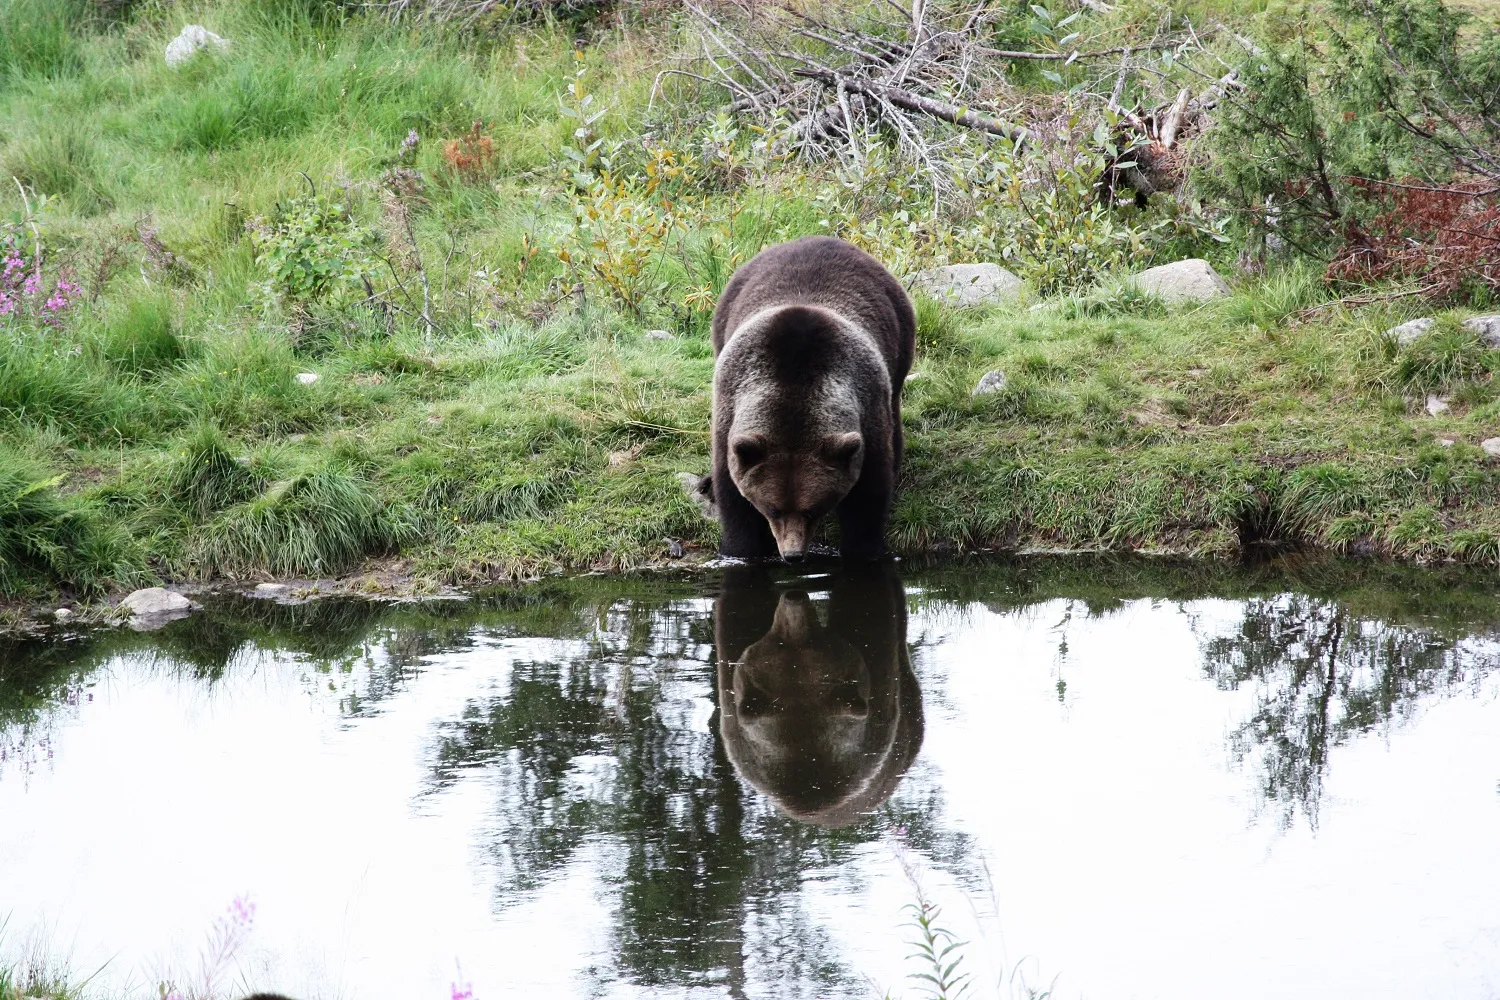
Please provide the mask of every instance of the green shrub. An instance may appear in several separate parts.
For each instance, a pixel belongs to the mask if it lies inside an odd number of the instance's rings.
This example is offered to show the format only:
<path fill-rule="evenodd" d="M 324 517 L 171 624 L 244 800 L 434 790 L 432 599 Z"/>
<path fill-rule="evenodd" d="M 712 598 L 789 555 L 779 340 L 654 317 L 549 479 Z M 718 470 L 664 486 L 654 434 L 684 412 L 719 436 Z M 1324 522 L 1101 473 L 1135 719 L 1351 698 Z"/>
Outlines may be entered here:
<path fill-rule="evenodd" d="M 313 193 L 281 203 L 270 218 L 253 218 L 247 225 L 256 260 L 265 275 L 268 294 L 295 304 L 313 303 L 355 288 L 374 271 L 372 234 L 358 226 L 345 205 Z"/>

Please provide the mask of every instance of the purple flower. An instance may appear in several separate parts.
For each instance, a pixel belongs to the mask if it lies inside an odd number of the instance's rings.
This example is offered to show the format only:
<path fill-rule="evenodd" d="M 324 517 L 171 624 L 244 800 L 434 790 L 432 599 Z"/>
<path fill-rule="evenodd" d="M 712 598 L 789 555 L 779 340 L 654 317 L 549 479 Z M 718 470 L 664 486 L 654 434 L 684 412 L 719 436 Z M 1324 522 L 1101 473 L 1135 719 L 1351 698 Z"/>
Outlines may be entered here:
<path fill-rule="evenodd" d="M 8 280 L 12 278 L 15 273 L 23 268 L 25 263 L 23 258 L 13 250 L 10 255 L 6 257 L 4 263 L 3 278 Z"/>
<path fill-rule="evenodd" d="M 456 983 L 451 984 L 451 1000 L 473 1000 L 472 984 L 466 983 L 461 987 Z"/>
<path fill-rule="evenodd" d="M 414 157 L 420 142 L 420 136 L 416 129 L 411 129 L 408 134 L 401 144 L 398 157 L 402 162 L 408 162 Z"/>
<path fill-rule="evenodd" d="M 36 295 L 40 288 L 41 278 L 39 274 L 34 273 L 27 276 L 23 283 L 22 290 L 25 295 L 30 296 Z"/>
<path fill-rule="evenodd" d="M 18 303 L 14 298 L 0 290 L 0 317 L 14 313 L 18 307 Z"/>

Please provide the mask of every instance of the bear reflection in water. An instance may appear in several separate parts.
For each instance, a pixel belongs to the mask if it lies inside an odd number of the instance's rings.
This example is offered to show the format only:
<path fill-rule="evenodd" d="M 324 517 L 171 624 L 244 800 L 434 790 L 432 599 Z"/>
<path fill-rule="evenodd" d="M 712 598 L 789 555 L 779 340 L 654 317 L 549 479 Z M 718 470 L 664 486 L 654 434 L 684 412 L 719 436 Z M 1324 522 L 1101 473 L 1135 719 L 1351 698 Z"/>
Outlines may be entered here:
<path fill-rule="evenodd" d="M 792 818 L 826 827 L 851 825 L 889 798 L 917 755 L 924 733 L 921 695 L 906 646 L 906 606 L 903 586 L 891 563 L 850 566 L 826 577 L 803 579 L 779 587 L 765 567 L 749 566 L 728 569 L 714 609 L 720 729 L 729 758 L 739 773 Z"/>

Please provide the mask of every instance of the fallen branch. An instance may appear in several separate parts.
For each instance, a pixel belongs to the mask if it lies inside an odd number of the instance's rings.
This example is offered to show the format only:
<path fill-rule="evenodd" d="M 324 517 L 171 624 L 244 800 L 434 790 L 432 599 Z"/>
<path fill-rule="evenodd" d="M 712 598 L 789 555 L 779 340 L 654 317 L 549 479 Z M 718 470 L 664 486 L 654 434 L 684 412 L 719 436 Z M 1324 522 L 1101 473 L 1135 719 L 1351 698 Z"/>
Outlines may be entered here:
<path fill-rule="evenodd" d="M 996 118 L 975 113 L 948 103 L 925 97 L 894 87 L 857 80 L 829 70 L 809 69 L 794 69 L 794 75 L 814 79 L 834 88 L 842 86 L 845 90 L 888 102 L 906 110 L 920 112 L 950 123 L 995 134 L 1019 143 L 1025 142 L 1030 136 L 1026 129 L 1011 125 Z"/>

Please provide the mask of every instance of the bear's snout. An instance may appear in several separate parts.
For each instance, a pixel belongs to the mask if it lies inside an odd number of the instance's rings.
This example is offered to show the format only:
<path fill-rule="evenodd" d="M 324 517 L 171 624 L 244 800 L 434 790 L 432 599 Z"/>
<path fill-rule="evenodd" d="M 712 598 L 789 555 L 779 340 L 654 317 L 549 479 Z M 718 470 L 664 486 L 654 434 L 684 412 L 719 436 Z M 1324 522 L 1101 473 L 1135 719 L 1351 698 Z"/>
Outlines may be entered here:
<path fill-rule="evenodd" d="M 811 533 L 807 518 L 799 515 L 786 515 L 770 524 L 780 553 L 785 562 L 800 562 L 805 558 L 808 546 L 808 540 Z"/>

